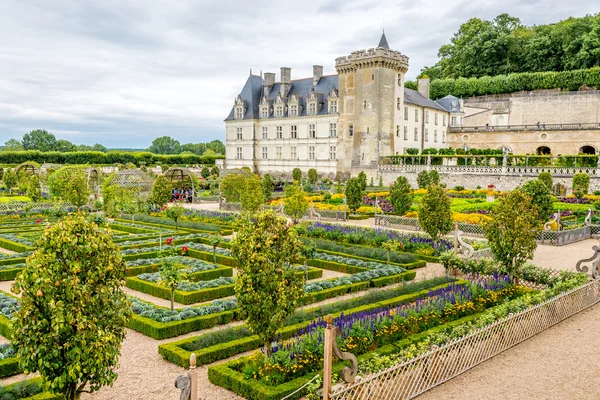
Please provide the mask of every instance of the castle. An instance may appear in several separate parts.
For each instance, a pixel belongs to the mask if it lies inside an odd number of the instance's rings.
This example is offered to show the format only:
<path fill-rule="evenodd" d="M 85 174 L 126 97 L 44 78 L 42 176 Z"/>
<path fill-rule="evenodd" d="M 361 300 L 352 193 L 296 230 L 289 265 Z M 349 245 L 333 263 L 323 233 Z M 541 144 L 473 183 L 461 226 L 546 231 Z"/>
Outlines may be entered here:
<path fill-rule="evenodd" d="M 435 101 L 429 98 L 429 79 L 419 79 L 417 91 L 405 87 L 404 78 L 408 68 L 408 57 L 390 48 L 384 32 L 377 47 L 353 52 L 349 55 L 335 59 L 336 75 L 323 75 L 323 66 L 313 65 L 313 77 L 292 80 L 291 68 L 281 67 L 279 82 L 275 81 L 275 74 L 268 72 L 258 76 L 250 74 L 226 119 L 226 156 L 224 167 L 228 169 L 247 167 L 256 173 L 288 174 L 296 167 L 305 172 L 314 167 L 320 174 L 355 174 L 359 171 L 376 168 L 383 157 L 406 153 L 406 149 L 447 148 L 493 148 L 521 154 L 576 154 L 580 152 L 597 154 L 600 147 L 600 95 L 596 92 L 583 96 L 578 93 L 547 99 L 553 93 L 531 93 L 461 100 L 451 95 Z"/>

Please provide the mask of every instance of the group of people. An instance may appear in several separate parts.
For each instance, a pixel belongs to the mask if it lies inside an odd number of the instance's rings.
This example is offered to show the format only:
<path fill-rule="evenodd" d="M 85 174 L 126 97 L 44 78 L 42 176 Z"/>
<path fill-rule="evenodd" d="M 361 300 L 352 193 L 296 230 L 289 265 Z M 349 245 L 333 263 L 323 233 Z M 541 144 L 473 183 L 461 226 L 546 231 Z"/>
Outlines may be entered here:
<path fill-rule="evenodd" d="M 175 188 L 172 192 L 172 201 L 176 201 L 192 203 L 193 199 L 193 192 L 191 188 L 182 189 L 184 188 L 179 189 Z"/>

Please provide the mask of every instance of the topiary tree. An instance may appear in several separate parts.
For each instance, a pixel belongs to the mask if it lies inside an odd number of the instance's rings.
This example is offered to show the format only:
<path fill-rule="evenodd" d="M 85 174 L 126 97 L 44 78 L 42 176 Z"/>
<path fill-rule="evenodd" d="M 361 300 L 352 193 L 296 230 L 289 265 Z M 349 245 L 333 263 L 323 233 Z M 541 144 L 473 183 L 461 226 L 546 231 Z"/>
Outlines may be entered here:
<path fill-rule="evenodd" d="M 284 206 L 284 210 L 285 214 L 289 216 L 296 223 L 305 215 L 309 207 L 309 203 L 306 199 L 306 193 L 302 189 L 299 184 L 294 184 L 292 185 L 288 185 L 285 189 Z"/>
<path fill-rule="evenodd" d="M 418 174 L 417 179 L 418 188 L 423 189 L 428 187 L 430 183 L 430 177 L 428 172 L 426 171 L 422 171 Z"/>
<path fill-rule="evenodd" d="M 170 303 L 171 311 L 174 311 L 174 300 L 175 290 L 178 288 L 179 284 L 183 279 L 185 275 L 181 266 L 174 257 L 172 249 L 169 254 L 162 258 L 159 270 L 159 283 L 169 288 L 170 290 Z"/>
<path fill-rule="evenodd" d="M 365 192 L 365 191 L 367 187 L 367 177 L 365 172 L 363 171 L 361 171 L 357 176 L 361 186 L 361 192 Z"/>
<path fill-rule="evenodd" d="M 0 166 L 0 180 L 2 180 L 4 175 L 4 168 Z"/>
<path fill-rule="evenodd" d="M 439 185 L 440 183 L 440 175 L 437 170 L 431 170 L 429 173 L 429 184 L 432 185 Z"/>
<path fill-rule="evenodd" d="M 150 201 L 159 207 L 161 207 L 168 203 L 171 199 L 173 195 L 172 185 L 166 177 L 161 175 L 157 177 L 154 181 L 152 191 L 150 197 Z"/>
<path fill-rule="evenodd" d="M 87 182 L 87 173 L 83 168 L 69 166 L 61 168 L 48 177 L 48 186 L 52 195 L 60 198 L 65 201 L 71 202 L 75 206 L 80 207 L 88 203 L 90 196 L 92 192 Z"/>
<path fill-rule="evenodd" d="M 211 169 L 211 175 L 215 177 L 218 177 L 220 173 L 220 171 L 219 167 L 215 165 Z"/>
<path fill-rule="evenodd" d="M 263 199 L 265 203 L 269 201 L 270 200 L 272 196 L 272 192 L 274 188 L 274 185 L 271 177 L 270 174 L 265 174 L 262 179 L 261 186 L 263 197 Z"/>
<path fill-rule="evenodd" d="M 245 318 L 250 330 L 259 336 L 264 344 L 266 358 L 271 355 L 271 343 L 275 338 L 276 331 L 282 326 L 284 320 L 294 312 L 303 293 L 303 278 L 292 266 L 300 261 L 299 254 L 302 248 L 302 244 L 295 229 L 287 223 L 286 219 L 269 210 L 257 215 L 255 219 L 242 218 L 238 221 L 236 238 L 231 242 L 232 255 L 238 262 L 238 273 L 235 284 L 235 292 L 241 318 Z"/>
<path fill-rule="evenodd" d="M 69 400 L 78 399 L 85 388 L 93 392 L 106 385 L 111 385 L 117 378 L 116 372 L 121 344 L 125 337 L 129 319 L 131 315 L 131 304 L 122 289 L 126 268 L 118 247 L 112 240 L 108 231 L 99 227 L 87 216 L 79 213 L 70 215 L 44 230 L 37 249 L 27 262 L 13 285 L 13 291 L 21 296 L 21 308 L 16 312 L 12 325 L 13 337 L 11 342 L 19 357 L 21 367 L 25 373 L 38 371 L 47 383 L 52 392 L 62 394 Z"/>
<path fill-rule="evenodd" d="M 309 181 L 311 185 L 313 185 L 317 184 L 318 180 L 318 174 L 316 170 L 317 169 L 312 168 L 308 170 L 308 181 Z"/>
<path fill-rule="evenodd" d="M 301 180 L 302 176 L 302 171 L 298 168 L 294 168 L 292 172 L 292 177 L 293 181 L 298 182 Z"/>
<path fill-rule="evenodd" d="M 32 202 L 37 202 L 41 201 L 42 197 L 41 185 L 38 176 L 34 175 L 29 179 L 28 187 L 27 185 L 26 195 L 30 198 Z"/>
<path fill-rule="evenodd" d="M 439 240 L 442 236 L 448 233 L 452 230 L 452 215 L 450 206 L 451 202 L 444 190 L 438 185 L 429 185 L 427 193 L 423 196 L 419 210 L 418 219 L 419 217 L 419 224 L 424 231 L 435 241 Z"/>
<path fill-rule="evenodd" d="M 550 191 L 545 183 L 538 179 L 527 182 L 521 189 L 522 191 L 530 196 L 532 202 L 537 208 L 537 215 L 542 223 L 547 221 L 553 213 L 553 203 Z"/>
<path fill-rule="evenodd" d="M 537 246 L 536 239 L 538 234 L 541 230 L 541 224 L 536 207 L 532 202 L 530 196 L 518 188 L 506 196 L 500 197 L 498 203 L 492 210 L 491 219 L 485 222 L 483 226 L 490 248 L 496 260 L 502 264 L 508 274 L 512 277 L 518 276 L 521 268 L 527 260 L 532 259 Z"/>
<path fill-rule="evenodd" d="M 201 170 L 201 176 L 206 179 L 211 175 L 210 169 L 205 165 Z"/>
<path fill-rule="evenodd" d="M 542 172 L 538 175 L 537 179 L 543 182 L 548 188 L 550 192 L 552 191 L 553 187 L 553 178 L 551 173 L 549 172 Z"/>
<path fill-rule="evenodd" d="M 351 212 L 355 213 L 357 209 L 361 206 L 362 202 L 362 194 L 363 196 L 362 184 L 358 178 L 350 178 L 346 183 L 345 193 L 347 205 Z"/>
<path fill-rule="evenodd" d="M 3 180 L 4 183 L 7 188 L 12 194 L 12 189 L 17 186 L 18 182 L 18 178 L 15 172 L 11 169 L 6 169 L 8 170 L 4 173 Z"/>
<path fill-rule="evenodd" d="M 578 198 L 582 198 L 586 194 L 587 194 L 589 189 L 590 179 L 589 175 L 585 173 L 576 173 L 573 177 L 572 182 L 573 194 Z"/>
<path fill-rule="evenodd" d="M 184 214 L 185 210 L 185 208 L 179 204 L 175 204 L 166 208 L 166 216 L 171 219 L 175 222 L 175 228 L 177 231 L 178 225 L 178 219 Z"/>
<path fill-rule="evenodd" d="M 242 210 L 253 213 L 255 213 L 264 202 L 263 194 L 263 190 L 260 178 L 256 174 L 252 174 L 243 178 L 243 188 L 240 194 L 240 202 Z"/>
<path fill-rule="evenodd" d="M 404 215 L 410 208 L 412 204 L 413 200 L 411 192 L 412 188 L 407 178 L 403 176 L 399 176 L 396 180 L 390 187 L 390 194 L 389 199 L 393 207 L 395 212 L 400 215 Z"/>

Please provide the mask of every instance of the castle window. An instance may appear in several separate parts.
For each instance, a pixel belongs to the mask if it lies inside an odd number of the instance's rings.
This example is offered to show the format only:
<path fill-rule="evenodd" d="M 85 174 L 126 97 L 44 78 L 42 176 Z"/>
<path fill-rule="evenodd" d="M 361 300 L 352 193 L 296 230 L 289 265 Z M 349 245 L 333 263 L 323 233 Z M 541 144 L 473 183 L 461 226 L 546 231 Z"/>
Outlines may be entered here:
<path fill-rule="evenodd" d="M 414 141 L 418 141 L 418 129 L 416 126 L 414 129 Z"/>
<path fill-rule="evenodd" d="M 242 132 L 242 128 L 238 127 L 237 129 L 236 127 L 236 139 L 238 140 L 242 140 L 243 136 Z"/>
<path fill-rule="evenodd" d="M 243 119 L 243 107 L 237 107 L 236 110 L 236 115 L 235 119 Z"/>
<path fill-rule="evenodd" d="M 424 139 L 425 142 L 428 142 L 428 128 L 425 128 L 425 132 Z"/>
<path fill-rule="evenodd" d="M 297 116 L 298 114 L 298 105 L 290 105 L 289 110 L 289 116 Z"/>
<path fill-rule="evenodd" d="M 276 111 L 276 116 L 279 118 L 283 117 L 283 106 L 277 106 Z"/>
<path fill-rule="evenodd" d="M 374 82 L 375 77 L 373 73 L 372 75 L 372 79 Z"/>
<path fill-rule="evenodd" d="M 408 140 L 408 127 L 406 126 L 404 126 L 404 140 Z"/>
<path fill-rule="evenodd" d="M 276 150 L 276 158 L 277 160 L 281 160 L 282 158 L 282 147 L 277 147 Z"/>
<path fill-rule="evenodd" d="M 330 123 L 330 137 L 333 138 L 337 137 L 337 124 L 335 123 Z"/>
<path fill-rule="evenodd" d="M 337 160 L 337 155 L 336 150 L 337 152 L 336 146 L 330 146 L 329 159 L 332 160 Z"/>
<path fill-rule="evenodd" d="M 310 104 L 309 102 L 309 115 L 316 115 L 316 104 L 315 102 L 311 102 Z"/>
<path fill-rule="evenodd" d="M 290 156 L 291 160 L 296 160 L 297 158 L 297 149 L 295 146 L 290 148 Z"/>
<path fill-rule="evenodd" d="M 349 125 L 349 137 L 353 137 L 354 132 L 353 125 Z"/>
<path fill-rule="evenodd" d="M 370 129 L 371 128 L 367 127 L 367 134 L 370 133 Z"/>
<path fill-rule="evenodd" d="M 366 99 L 363 103 L 363 109 L 366 110 L 367 110 L 367 103 Z"/>
<path fill-rule="evenodd" d="M 402 75 L 400 74 L 398 74 L 398 80 L 397 78 L 398 86 L 400 86 L 402 85 Z"/>
<path fill-rule="evenodd" d="M 400 125 L 397 125 L 396 128 L 396 136 L 399 137 L 400 131 Z"/>
<path fill-rule="evenodd" d="M 434 124 L 437 125 L 438 125 L 438 115 L 437 111 L 434 115 Z"/>
<path fill-rule="evenodd" d="M 397 100 L 397 110 L 400 110 L 401 108 L 401 98 L 398 97 Z"/>
<path fill-rule="evenodd" d="M 236 150 L 236 159 L 242 159 L 242 147 L 237 147 Z"/>
<path fill-rule="evenodd" d="M 408 117 L 409 112 L 408 111 L 408 107 L 405 106 L 404 109 L 404 120 L 408 120 L 409 116 Z"/>
<path fill-rule="evenodd" d="M 262 159 L 264 160 L 268 159 L 268 148 L 266 147 L 262 147 Z"/>
<path fill-rule="evenodd" d="M 276 129 L 276 138 L 278 139 L 282 139 L 283 137 L 282 130 L 282 126 L 277 126 Z"/>
<path fill-rule="evenodd" d="M 438 137 L 437 130 L 434 130 L 434 142 L 437 143 L 438 141 Z"/>
<path fill-rule="evenodd" d="M 262 107 L 261 112 L 261 117 L 264 118 L 268 118 L 268 107 Z"/>
<path fill-rule="evenodd" d="M 297 139 L 297 127 L 296 125 L 292 125 L 291 128 L 291 138 L 293 139 Z"/>
<path fill-rule="evenodd" d="M 429 123 L 429 111 L 425 111 L 425 123 Z"/>
<path fill-rule="evenodd" d="M 442 143 L 445 143 L 445 132 L 442 132 Z"/>
<path fill-rule="evenodd" d="M 313 124 L 309 125 L 309 137 L 312 138 L 316 138 L 316 131 L 315 126 L 316 125 Z"/>
<path fill-rule="evenodd" d="M 331 101 L 330 103 L 329 112 L 330 114 L 334 114 L 338 113 L 338 102 L 336 101 Z"/>
<path fill-rule="evenodd" d="M 309 159 L 311 160 L 315 160 L 315 146 L 309 146 Z"/>
<path fill-rule="evenodd" d="M 415 109 L 415 122 L 418 122 L 418 109 Z"/>
<path fill-rule="evenodd" d="M 262 127 L 262 139 L 268 139 L 268 128 L 266 127 Z"/>
<path fill-rule="evenodd" d="M 441 125 L 446 126 L 446 116 L 444 113 L 442 117 L 443 123 L 443 124 Z"/>

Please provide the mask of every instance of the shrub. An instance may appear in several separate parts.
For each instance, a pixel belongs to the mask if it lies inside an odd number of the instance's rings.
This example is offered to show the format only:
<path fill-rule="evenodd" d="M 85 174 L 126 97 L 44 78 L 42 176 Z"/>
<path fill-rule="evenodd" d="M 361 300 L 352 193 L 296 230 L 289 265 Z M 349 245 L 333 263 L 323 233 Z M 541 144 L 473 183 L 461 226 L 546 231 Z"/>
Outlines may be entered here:
<path fill-rule="evenodd" d="M 350 178 L 346 183 L 345 193 L 347 205 L 351 212 L 355 213 L 357 209 L 361 206 L 362 202 L 362 193 L 363 193 L 361 181 L 357 178 Z"/>
<path fill-rule="evenodd" d="M 87 174 L 83 168 L 70 166 L 66 166 L 61 168 L 48 177 L 48 186 L 52 195 L 60 198 L 65 201 L 71 202 L 75 206 L 80 207 L 88 203 L 91 191 L 87 181 Z"/>
<path fill-rule="evenodd" d="M 418 186 L 420 189 L 424 189 L 428 187 L 430 183 L 430 177 L 428 172 L 424 170 L 419 173 L 417 177 L 417 182 Z"/>
<path fill-rule="evenodd" d="M 362 192 L 363 192 L 366 190 L 367 186 L 367 180 L 366 173 L 363 171 L 361 171 L 357 176 L 358 179 L 360 183 L 360 187 Z"/>
<path fill-rule="evenodd" d="M 437 170 L 431 170 L 429 173 L 429 184 L 434 185 L 439 185 L 440 183 L 440 175 Z"/>
<path fill-rule="evenodd" d="M 292 172 L 292 179 L 295 181 L 300 182 L 300 181 L 302 178 L 302 171 L 298 168 L 294 168 Z"/>
<path fill-rule="evenodd" d="M 306 213 L 308 209 L 308 202 L 305 198 L 306 194 L 296 182 L 295 184 L 290 185 L 285 188 L 284 209 L 285 214 L 289 216 L 296 222 L 302 218 Z"/>
<path fill-rule="evenodd" d="M 550 191 L 545 183 L 538 179 L 527 182 L 521 189 L 522 191 L 530 196 L 532 202 L 537 208 L 538 216 L 541 222 L 547 221 L 553 213 L 553 203 Z"/>
<path fill-rule="evenodd" d="M 403 176 L 399 176 L 394 183 L 390 188 L 390 194 L 389 198 L 396 213 L 403 215 L 409 210 L 411 206 L 413 201 L 411 191 L 412 189 L 409 183 L 407 178 Z"/>
<path fill-rule="evenodd" d="M 42 199 L 42 195 L 40 182 L 38 176 L 34 175 L 29 179 L 29 182 L 27 186 L 27 190 L 26 195 L 30 198 L 32 202 L 38 202 Z"/>
<path fill-rule="evenodd" d="M 270 174 L 265 174 L 262 179 L 261 183 L 261 187 L 263 196 L 263 199 L 265 203 L 269 201 L 271 199 L 273 188 L 274 190 L 274 185 Z"/>
<path fill-rule="evenodd" d="M 551 173 L 550 172 L 546 172 L 544 171 L 539 174 L 537 178 L 539 180 L 545 184 L 548 188 L 551 192 L 553 188 L 553 178 Z"/>
<path fill-rule="evenodd" d="M 318 174 L 316 170 L 317 169 L 312 168 L 308 170 L 308 179 L 310 183 L 310 184 L 314 185 L 317 184 L 318 180 Z"/>
<path fill-rule="evenodd" d="M 172 197 L 172 187 L 170 183 L 166 177 L 161 175 L 156 178 L 154 182 L 151 194 L 150 199 L 153 203 L 161 207 L 168 203 Z"/>
<path fill-rule="evenodd" d="M 577 173 L 573 175 L 572 183 L 573 193 L 577 198 L 581 198 L 588 193 L 590 181 L 590 176 L 585 173 Z"/>
<path fill-rule="evenodd" d="M 451 203 L 443 188 L 437 185 L 429 186 L 427 194 L 424 195 L 419 210 L 419 224 L 428 235 L 435 241 L 439 240 L 443 236 L 452 230 L 452 215 L 450 205 Z"/>

